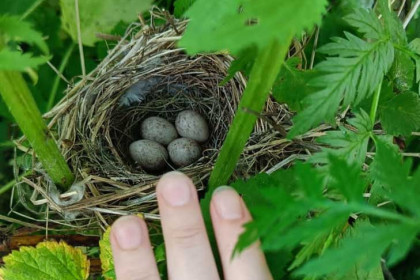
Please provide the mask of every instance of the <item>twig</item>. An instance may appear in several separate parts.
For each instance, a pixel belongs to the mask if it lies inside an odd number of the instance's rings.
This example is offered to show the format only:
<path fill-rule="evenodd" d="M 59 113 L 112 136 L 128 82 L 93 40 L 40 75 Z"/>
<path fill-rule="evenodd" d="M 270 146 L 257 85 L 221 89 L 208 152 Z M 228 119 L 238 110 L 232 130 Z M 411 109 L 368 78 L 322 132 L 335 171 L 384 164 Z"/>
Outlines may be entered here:
<path fill-rule="evenodd" d="M 403 24 L 405 30 L 409 23 L 416 13 L 420 5 L 420 0 L 417 0 L 413 7 L 412 8 L 409 12 L 404 21 Z"/>
<path fill-rule="evenodd" d="M 400 16 L 404 7 L 406 3 L 406 0 L 403 0 L 403 1 L 400 7 L 398 12 L 398 16 Z"/>
<path fill-rule="evenodd" d="M 48 66 L 50 66 L 50 67 L 57 75 L 57 76 L 67 83 L 69 83 L 69 82 L 56 67 L 49 61 L 47 61 Z"/>
<path fill-rule="evenodd" d="M 317 25 L 316 27 L 316 31 L 314 41 L 314 43 L 311 55 L 311 59 L 309 69 L 313 69 L 314 63 L 316 52 L 316 50 L 318 43 L 320 29 Z"/>
<path fill-rule="evenodd" d="M 80 20 L 79 9 L 78 0 L 75 0 L 75 8 L 76 20 L 77 32 L 79 49 L 81 65 L 83 78 L 84 79 L 86 75 L 86 71 L 85 64 L 83 48 L 81 35 Z"/>
<path fill-rule="evenodd" d="M 58 72 L 56 70 L 58 69 L 53 68 L 54 72 L 55 70 L 58 76 L 56 77 L 55 78 L 49 97 L 47 108 L 48 111 L 53 107 L 55 99 L 57 94 L 59 83 L 59 78 L 63 79 L 68 85 L 70 83 L 69 82 L 63 75 L 64 68 L 67 66 L 69 59 L 74 49 L 75 44 L 73 43 L 72 43 L 67 50 L 63 58 L 59 67 Z"/>
<path fill-rule="evenodd" d="M 27 17 L 41 5 L 44 1 L 45 0 L 39 0 L 37 1 L 29 7 L 21 17 L 20 20 L 23 20 Z"/>

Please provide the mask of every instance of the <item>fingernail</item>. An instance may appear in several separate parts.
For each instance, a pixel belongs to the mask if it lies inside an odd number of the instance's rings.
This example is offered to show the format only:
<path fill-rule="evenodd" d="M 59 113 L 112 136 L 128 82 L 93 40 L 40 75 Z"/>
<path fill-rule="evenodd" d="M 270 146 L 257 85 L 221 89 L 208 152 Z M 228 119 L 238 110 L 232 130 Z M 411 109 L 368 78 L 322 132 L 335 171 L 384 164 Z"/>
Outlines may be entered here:
<path fill-rule="evenodd" d="M 179 172 L 170 172 L 163 176 L 158 184 L 161 193 L 163 198 L 169 205 L 174 206 L 182 206 L 186 204 L 190 201 L 191 197 L 191 193 L 190 189 L 191 181 L 187 176 Z"/>
<path fill-rule="evenodd" d="M 234 220 L 239 219 L 243 217 L 243 213 L 241 199 L 237 192 L 233 188 L 226 186 L 221 186 L 216 189 L 213 194 L 212 199 L 216 209 L 217 214 L 221 217 L 226 220 Z"/>
<path fill-rule="evenodd" d="M 137 248 L 141 245 L 143 232 L 140 218 L 135 216 L 124 216 L 115 221 L 112 227 L 112 234 L 115 238 L 117 242 L 119 247 L 123 250 L 132 250 Z"/>

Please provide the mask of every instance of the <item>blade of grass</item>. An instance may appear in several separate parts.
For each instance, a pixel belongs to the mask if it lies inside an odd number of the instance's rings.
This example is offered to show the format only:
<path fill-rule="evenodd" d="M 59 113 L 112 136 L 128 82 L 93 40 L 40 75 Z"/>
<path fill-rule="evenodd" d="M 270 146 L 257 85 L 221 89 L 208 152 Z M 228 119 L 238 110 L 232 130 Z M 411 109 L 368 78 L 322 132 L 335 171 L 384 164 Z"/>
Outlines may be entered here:
<path fill-rule="evenodd" d="M 54 105 L 60 81 L 60 77 L 58 74 L 55 78 L 49 97 L 47 108 L 48 112 Z M 75 45 L 73 42 L 68 48 L 65 53 L 62 60 L 58 70 L 61 75 L 68 63 L 70 57 L 74 49 Z"/>
<path fill-rule="evenodd" d="M 0 71 L 0 94 L 10 110 L 21 130 L 29 141 L 42 165 L 57 186 L 63 190 L 67 190 L 69 186 L 74 182 L 74 177 L 68 166 L 48 128 L 44 121 L 32 95 L 21 73 L 13 71 Z"/>
<path fill-rule="evenodd" d="M 209 191 L 212 192 L 216 187 L 227 184 L 229 179 L 235 168 L 245 145 L 248 140 L 257 119 L 256 114 L 249 113 L 250 111 L 258 114 L 261 112 L 268 97 L 273 84 L 283 62 L 288 49 L 289 44 L 281 44 L 274 40 L 271 44 L 264 49 L 260 50 L 250 74 L 248 85 L 243 94 L 233 121 L 219 155 L 212 173 L 209 180 Z M 289 43 L 291 39 L 286 41 L 285 42 Z"/>

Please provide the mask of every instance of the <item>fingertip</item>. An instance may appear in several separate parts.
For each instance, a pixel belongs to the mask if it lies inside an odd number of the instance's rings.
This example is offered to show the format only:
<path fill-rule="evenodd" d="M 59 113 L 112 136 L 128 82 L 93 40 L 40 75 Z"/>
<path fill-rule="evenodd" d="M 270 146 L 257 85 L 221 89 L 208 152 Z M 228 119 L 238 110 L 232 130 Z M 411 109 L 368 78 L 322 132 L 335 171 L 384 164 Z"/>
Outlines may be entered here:
<path fill-rule="evenodd" d="M 143 238 L 147 233 L 144 232 L 145 225 L 143 220 L 137 216 L 124 216 L 117 219 L 113 224 L 111 228 L 111 236 L 113 237 L 110 242 L 115 242 L 118 247 L 123 250 L 133 250 L 138 248 L 142 243 Z"/>

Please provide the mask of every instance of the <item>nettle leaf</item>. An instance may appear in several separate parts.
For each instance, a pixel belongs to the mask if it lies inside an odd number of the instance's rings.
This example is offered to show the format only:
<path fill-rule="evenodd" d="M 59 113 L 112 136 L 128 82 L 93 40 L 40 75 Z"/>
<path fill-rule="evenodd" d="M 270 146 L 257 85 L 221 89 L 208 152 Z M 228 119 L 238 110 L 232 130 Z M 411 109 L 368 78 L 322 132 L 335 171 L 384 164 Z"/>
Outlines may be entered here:
<path fill-rule="evenodd" d="M 51 57 L 34 57 L 29 53 L 22 53 L 18 51 L 12 51 L 8 49 L 2 49 L 0 52 L 0 70 L 23 71 L 28 70 L 28 68 L 34 68 L 47 62 Z"/>
<path fill-rule="evenodd" d="M 117 23 L 121 21 L 128 22 L 134 21 L 139 13 L 146 11 L 151 5 L 152 0 L 91 0 L 87 1 L 79 1 L 80 25 L 82 41 L 84 45 L 93 46 L 95 42 L 101 40 L 94 35 L 100 33 L 107 33 L 111 31 Z M 75 4 L 74 0 L 60 0 L 60 4 L 62 13 L 61 19 L 63 28 L 71 37 L 77 43 L 77 32 L 75 10 Z"/>
<path fill-rule="evenodd" d="M 282 103 L 286 103 L 292 110 L 299 111 L 303 109 L 303 105 L 302 102 L 304 98 L 314 91 L 312 87 L 308 85 L 308 81 L 316 76 L 317 72 L 310 70 L 299 70 L 298 67 L 301 63 L 301 59 L 297 57 L 293 57 L 287 60 L 281 69 L 277 79 L 273 86 L 272 92 L 273 96 L 278 102 Z"/>
<path fill-rule="evenodd" d="M 117 278 L 116 277 L 113 258 L 111 246 L 110 241 L 110 237 L 111 227 L 108 227 L 106 231 L 104 233 L 101 240 L 99 241 L 100 255 L 102 274 L 105 280 L 114 280 Z"/>
<path fill-rule="evenodd" d="M 35 248 L 31 247 L 21 247 L 19 251 L 14 251 L 9 255 L 4 258 L 5 265 L 3 269 L 3 274 L 4 280 L 27 280 L 38 279 L 61 280 L 84 280 L 88 278 L 89 274 L 89 262 L 86 255 L 83 254 L 81 250 L 70 246 L 63 242 L 41 242 Z"/>
<path fill-rule="evenodd" d="M 313 25 L 320 22 L 322 13 L 324 12 L 327 4 L 327 0 L 301 0 L 297 2 L 285 0 L 267 0 L 263 1 L 241 0 L 232 1 L 218 0 L 213 1 L 203 0 L 197 0 L 187 12 L 186 16 L 190 18 L 190 22 L 179 45 L 187 49 L 188 53 L 209 52 L 220 50 L 228 50 L 234 54 L 238 54 L 243 48 L 249 47 L 254 45 L 261 49 L 267 46 L 275 39 L 280 42 L 288 41 L 290 37 L 298 34 L 305 29 L 314 27 Z"/>
<path fill-rule="evenodd" d="M 315 163 L 324 164 L 328 163 L 328 156 L 331 154 L 339 158 L 344 159 L 350 164 L 355 163 L 360 167 L 365 161 L 368 144 L 373 127 L 368 114 L 362 110 L 360 113 L 356 113 L 356 117 L 347 121 L 348 123 L 355 128 L 353 129 L 348 128 L 345 126 L 340 126 L 338 131 L 327 131 L 326 135 L 319 137 L 316 142 L 330 146 L 328 147 L 323 147 L 321 152 L 316 153 L 310 158 L 310 162 Z"/>
<path fill-rule="evenodd" d="M 14 16 L 2 15 L 0 18 L 0 36 L 6 36 L 6 41 L 25 42 L 29 44 L 34 44 L 39 47 L 40 50 L 45 53 L 48 53 L 48 47 L 43 38 L 41 33 L 33 29 L 31 24 L 27 22 L 20 20 L 20 17 Z"/>
<path fill-rule="evenodd" d="M 414 131 L 420 128 L 420 98 L 418 94 L 413 92 L 406 92 L 396 96 L 384 103 L 379 106 L 380 111 L 379 111 L 381 123 L 387 133 L 394 135 L 410 135 Z"/>

